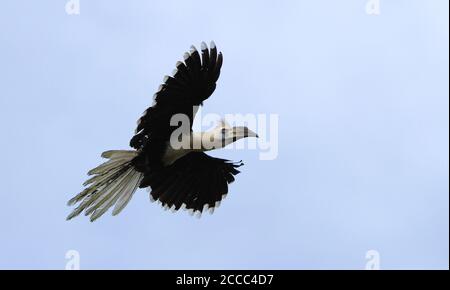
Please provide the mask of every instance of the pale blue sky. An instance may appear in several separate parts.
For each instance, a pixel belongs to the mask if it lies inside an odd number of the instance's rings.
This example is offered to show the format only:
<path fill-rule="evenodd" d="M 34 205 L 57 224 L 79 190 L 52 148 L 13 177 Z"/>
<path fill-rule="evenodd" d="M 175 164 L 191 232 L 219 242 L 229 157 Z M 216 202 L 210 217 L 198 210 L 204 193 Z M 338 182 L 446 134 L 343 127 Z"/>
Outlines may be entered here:
<path fill-rule="evenodd" d="M 74 248 L 81 254 L 81 268 L 171 269 L 175 268 L 304 269 L 364 269 L 366 251 L 373 249 L 381 254 L 381 269 L 449 268 L 449 181 L 448 0 L 381 0 L 381 15 L 366 15 L 364 7 L 367 0 L 261 1 L 143 1 L 81 0 L 81 15 L 69 16 L 64 11 L 65 1 L 2 1 L 0 12 L 0 101 L 1 156 L 0 268 L 65 268 L 65 252 Z M 66 223 L 65 218 L 70 210 L 65 204 L 72 195 L 80 191 L 87 171 L 101 161 L 99 154 L 107 149 L 126 149 L 137 119 L 148 105 L 163 76 L 171 72 L 175 63 L 190 46 L 213 39 L 224 54 L 224 65 L 217 89 L 202 111 L 217 113 L 273 113 L 279 115 L 279 156 L 273 161 L 259 161 L 257 151 L 223 150 L 214 154 L 246 163 L 230 190 L 230 195 L 214 215 L 195 219 L 183 212 L 172 214 L 149 202 L 147 191 L 139 190 L 129 205 L 117 218 L 106 215 L 93 224 L 85 216 Z"/>

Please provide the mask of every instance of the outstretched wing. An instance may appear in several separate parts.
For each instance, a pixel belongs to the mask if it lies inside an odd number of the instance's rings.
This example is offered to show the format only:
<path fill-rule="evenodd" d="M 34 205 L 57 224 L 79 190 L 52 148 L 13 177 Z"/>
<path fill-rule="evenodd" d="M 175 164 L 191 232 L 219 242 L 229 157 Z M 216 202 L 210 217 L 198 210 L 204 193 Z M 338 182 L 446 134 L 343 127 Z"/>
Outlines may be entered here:
<path fill-rule="evenodd" d="M 217 207 L 228 192 L 228 184 L 234 181 L 234 176 L 239 173 L 238 167 L 243 166 L 242 162 L 235 163 L 227 160 L 212 157 L 202 152 L 191 152 L 170 165 L 151 175 L 145 176 L 143 182 L 151 186 L 152 190 L 150 194 L 152 200 L 161 202 L 162 206 L 166 209 L 177 210 L 182 208 L 201 213 L 208 208 L 211 212 Z"/>
<path fill-rule="evenodd" d="M 139 120 L 135 135 L 130 142 L 130 146 L 136 149 L 143 149 L 150 142 L 155 141 L 166 142 L 175 128 L 170 126 L 170 120 L 173 115 L 181 113 L 189 116 L 191 128 L 195 113 L 193 108 L 202 104 L 214 91 L 216 87 L 216 82 L 219 77 L 223 59 L 221 52 L 218 53 L 215 45 L 212 41 L 209 50 L 205 43 L 201 43 L 201 56 L 193 45 L 190 52 L 184 54 L 184 62 L 177 62 L 173 76 L 165 76 L 163 83 L 154 97 L 154 105 L 146 110 L 143 115 Z"/>

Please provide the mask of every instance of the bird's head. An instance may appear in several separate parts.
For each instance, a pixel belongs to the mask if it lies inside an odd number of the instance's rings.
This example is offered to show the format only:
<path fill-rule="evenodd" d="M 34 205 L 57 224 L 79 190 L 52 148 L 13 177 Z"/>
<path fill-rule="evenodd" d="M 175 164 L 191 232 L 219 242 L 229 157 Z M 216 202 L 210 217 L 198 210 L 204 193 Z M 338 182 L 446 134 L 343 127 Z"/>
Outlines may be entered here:
<path fill-rule="evenodd" d="M 239 126 L 231 127 L 225 120 L 221 120 L 220 122 L 214 130 L 214 139 L 217 140 L 216 144 L 220 149 L 238 140 L 249 137 L 254 137 L 258 138 L 258 135 L 247 127 L 243 126 Z"/>

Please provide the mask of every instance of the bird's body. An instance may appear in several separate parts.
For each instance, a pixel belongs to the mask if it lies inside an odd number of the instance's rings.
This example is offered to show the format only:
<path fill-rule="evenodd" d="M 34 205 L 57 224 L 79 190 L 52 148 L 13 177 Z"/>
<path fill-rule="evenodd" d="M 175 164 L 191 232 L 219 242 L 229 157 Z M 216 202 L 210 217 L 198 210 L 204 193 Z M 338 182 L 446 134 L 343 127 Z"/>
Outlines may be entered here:
<path fill-rule="evenodd" d="M 193 46 L 189 53 L 185 53 L 183 62 L 177 62 L 173 77 L 166 76 L 163 83 L 154 97 L 154 104 L 146 110 L 139 120 L 135 134 L 129 144 L 135 150 L 113 150 L 105 152 L 101 156 L 111 159 L 90 171 L 89 175 L 96 175 L 84 183 L 90 186 L 69 201 L 70 206 L 80 201 L 80 205 L 67 217 L 70 219 L 84 211 L 93 221 L 105 213 L 110 207 L 114 206 L 113 215 L 118 214 L 127 204 L 138 187 L 143 188 L 151 187 L 150 200 L 158 200 L 167 209 L 177 210 L 181 208 L 187 209 L 194 213 L 200 214 L 206 209 L 213 211 L 228 192 L 228 184 L 234 181 L 234 175 L 240 173 L 236 168 L 243 164 L 212 157 L 203 152 L 223 147 L 239 139 L 258 135 L 244 127 L 229 127 L 223 122 L 210 132 L 192 132 L 192 124 L 199 106 L 214 92 L 222 63 L 222 54 L 218 53 L 213 41 L 209 49 L 203 42 L 201 48 L 201 56 Z"/>

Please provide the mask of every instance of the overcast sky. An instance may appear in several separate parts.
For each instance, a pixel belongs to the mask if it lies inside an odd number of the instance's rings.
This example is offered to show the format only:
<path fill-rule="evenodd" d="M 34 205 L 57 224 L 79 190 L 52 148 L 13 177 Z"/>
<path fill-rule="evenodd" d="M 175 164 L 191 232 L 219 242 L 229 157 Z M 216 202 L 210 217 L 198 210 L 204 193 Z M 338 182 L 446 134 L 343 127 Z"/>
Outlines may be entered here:
<path fill-rule="evenodd" d="M 65 1 L 16 1 L 2 1 L 0 12 L 0 104 L 1 155 L 0 268 L 66 268 L 66 251 L 75 250 L 80 254 L 80 268 L 172 269 L 177 268 L 365 269 L 367 251 L 372 250 L 379 254 L 381 269 L 449 268 L 449 181 L 448 0 L 414 0 L 380 1 L 379 15 L 369 15 L 365 8 L 367 0 L 329 1 L 216 1 L 146 1 L 80 0 L 80 15 L 67 15 Z M 64 220 L 71 209 L 65 205 L 67 200 L 80 191 L 88 170 L 101 162 L 100 152 L 110 149 L 127 149 L 137 119 L 151 102 L 151 98 L 165 74 L 169 74 L 191 44 L 199 45 L 203 41 L 214 40 L 225 56 L 222 72 L 215 94 L 205 102 L 203 113 L 229 114 L 242 113 L 278 115 L 278 157 L 273 160 L 261 160 L 258 150 L 219 150 L 212 155 L 246 162 L 227 198 L 214 214 L 195 219 L 183 212 L 172 214 L 151 203 L 145 190 L 138 191 L 126 209 L 117 218 L 107 214 L 93 224 L 84 215 L 69 222 Z"/>

